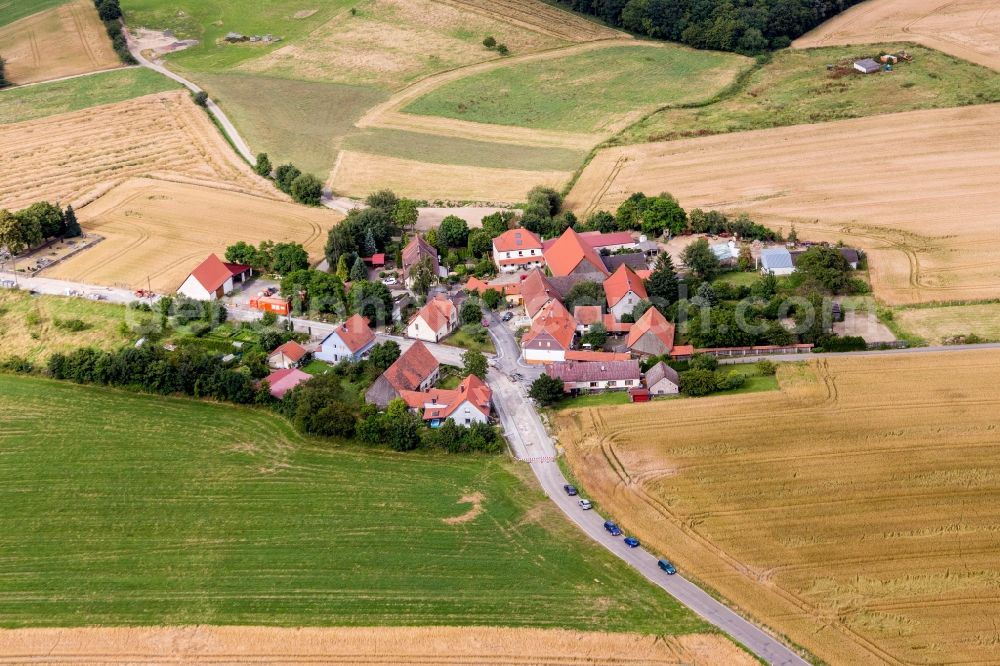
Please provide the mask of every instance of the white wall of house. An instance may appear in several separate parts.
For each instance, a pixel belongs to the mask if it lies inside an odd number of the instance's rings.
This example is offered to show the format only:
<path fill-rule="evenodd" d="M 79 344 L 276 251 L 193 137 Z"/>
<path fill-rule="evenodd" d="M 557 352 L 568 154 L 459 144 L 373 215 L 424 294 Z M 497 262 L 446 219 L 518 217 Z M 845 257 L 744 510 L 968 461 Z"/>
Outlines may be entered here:
<path fill-rule="evenodd" d="M 499 252 L 494 243 L 492 252 L 494 262 L 502 272 L 511 273 L 519 271 L 528 270 L 544 265 L 544 260 L 542 248 L 524 248 L 515 250 Z M 513 264 L 501 265 L 501 260 L 528 257 L 536 257 L 537 261 Z"/>
<path fill-rule="evenodd" d="M 663 379 L 658 382 L 649 388 L 650 393 L 653 395 L 664 395 L 679 394 L 679 387 L 668 379 Z"/>
<path fill-rule="evenodd" d="M 326 337 L 322 342 L 319 350 L 314 353 L 314 357 L 329 363 L 337 363 L 344 360 L 359 361 L 371 348 L 375 344 L 374 340 L 356 352 L 352 352 L 335 331 Z"/>
<path fill-rule="evenodd" d="M 535 363 L 541 363 L 560 362 L 565 360 L 565 350 L 555 347 L 544 349 L 538 349 L 527 347 L 523 349 L 522 355 L 525 361 Z"/>
<path fill-rule="evenodd" d="M 769 268 L 765 265 L 762 264 L 761 273 L 765 275 L 769 272 L 773 273 L 776 276 L 784 276 L 791 275 L 795 271 L 794 267 L 780 268 Z"/>
<path fill-rule="evenodd" d="M 429 342 L 437 342 L 446 337 L 450 331 L 447 324 L 436 330 L 431 327 L 422 317 L 418 316 L 407 326 L 406 333 L 408 337 Z"/>
<path fill-rule="evenodd" d="M 269 366 L 274 369 L 286 369 L 296 367 L 297 363 L 292 360 L 282 352 L 281 353 L 273 354 L 268 358 Z"/>
<path fill-rule="evenodd" d="M 639 296 L 630 290 L 620 301 L 610 308 L 610 312 L 614 315 L 616 321 L 621 321 L 621 319 L 624 314 L 631 313 L 641 300 Z"/>
<path fill-rule="evenodd" d="M 594 379 L 596 380 L 585 382 L 565 382 L 565 389 L 573 389 L 585 392 L 590 391 L 625 390 L 641 386 L 641 381 L 636 379 L 612 380 Z"/>
<path fill-rule="evenodd" d="M 203 301 L 217 300 L 218 296 L 217 293 L 207 291 L 197 279 L 192 275 L 190 275 L 178 289 L 177 293 L 192 299 Z M 233 279 L 228 278 L 222 288 L 223 295 L 230 293 L 233 289 Z"/>
<path fill-rule="evenodd" d="M 464 401 L 456 410 L 452 412 L 451 416 L 458 425 L 468 426 L 474 423 L 486 423 L 488 419 L 480 410 L 468 401 Z"/>

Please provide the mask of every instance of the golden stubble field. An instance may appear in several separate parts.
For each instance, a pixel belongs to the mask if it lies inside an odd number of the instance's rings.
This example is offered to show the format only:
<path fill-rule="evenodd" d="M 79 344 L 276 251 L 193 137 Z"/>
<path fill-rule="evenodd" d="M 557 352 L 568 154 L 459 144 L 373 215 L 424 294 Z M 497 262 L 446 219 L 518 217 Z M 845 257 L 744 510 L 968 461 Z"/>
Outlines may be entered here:
<path fill-rule="evenodd" d="M 195 105 L 186 91 L 170 91 L 131 100 L 19 123 L 0 125 L 0 152 L 6 164 L 17 167 L 0 169 L 0 208 L 19 209 L 42 199 L 82 207 L 129 177 L 148 177 L 196 183 L 278 199 L 288 200 L 269 183 L 255 174 L 230 148 L 203 110 Z"/>
<path fill-rule="evenodd" d="M 533 629 L 514 629 L 479 627 L 375 628 L 301 628 L 191 626 L 171 628 L 105 628 L 0 630 L 0 661 L 26 660 L 36 663 L 31 657 L 43 658 L 45 664 L 70 664 L 85 663 L 116 664 L 196 663 L 200 665 L 246 663 L 290 664 L 339 663 L 361 663 L 375 665 L 481 664 L 491 666 L 526 664 L 607 666 L 639 663 L 663 666 L 750 666 L 757 662 L 722 636 L 700 634 L 666 637 Z"/>
<path fill-rule="evenodd" d="M 6 62 L 6 78 L 17 85 L 112 68 L 121 65 L 91 0 L 75 0 L 66 4 L 25 18 L 0 28 L 0 51 Z"/>
<path fill-rule="evenodd" d="M 847 10 L 793 42 L 793 48 L 805 48 L 843 44 L 861 44 L 904 39 L 917 42 L 967 60 L 1000 70 L 1000 5 L 994 0 L 869 0 Z"/>
<path fill-rule="evenodd" d="M 1000 298 L 1000 246 L 996 242 L 1000 221 L 1000 142 L 990 138 L 1000 136 L 1000 104 L 913 112 L 886 116 L 613 148 L 601 151 L 587 167 L 566 200 L 579 216 L 601 208 L 613 210 L 633 192 L 672 192 L 686 208 L 713 208 L 748 212 L 760 221 L 785 230 L 794 222 L 801 238 L 851 242 L 869 251 L 871 276 L 876 296 L 890 304 Z"/>
<path fill-rule="evenodd" d="M 556 425 L 574 473 L 602 507 L 655 552 L 676 560 L 681 571 L 711 586 L 756 619 L 803 646 L 828 663 L 951 664 L 996 663 L 1000 638 L 1000 507 L 1000 350 L 817 360 L 780 368 L 781 391 L 722 398 L 688 399 L 559 413 Z"/>
<path fill-rule="evenodd" d="M 222 257 L 227 246 L 241 240 L 257 245 L 262 240 L 303 243 L 313 261 L 321 259 L 328 230 L 344 216 L 325 208 L 313 208 L 248 194 L 199 185 L 148 179 L 132 179 L 120 185 L 93 203 L 79 210 L 78 219 L 86 232 L 98 234 L 104 238 L 100 243 L 45 271 L 43 276 L 93 284 L 134 288 L 151 286 L 154 291 L 173 292 L 194 268 L 212 251 Z"/>

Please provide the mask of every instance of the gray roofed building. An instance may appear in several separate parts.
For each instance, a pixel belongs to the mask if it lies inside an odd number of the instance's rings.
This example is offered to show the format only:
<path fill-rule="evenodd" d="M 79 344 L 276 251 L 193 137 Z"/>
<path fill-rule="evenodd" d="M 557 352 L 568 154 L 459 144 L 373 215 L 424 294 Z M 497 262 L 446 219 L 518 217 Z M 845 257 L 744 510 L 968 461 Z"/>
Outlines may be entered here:
<path fill-rule="evenodd" d="M 614 273 L 621 265 L 625 265 L 634 270 L 644 270 L 648 269 L 646 257 L 641 251 L 636 253 L 602 256 L 602 260 L 610 272 Z"/>
<path fill-rule="evenodd" d="M 641 371 L 637 360 L 623 361 L 565 362 L 550 363 L 546 368 L 546 373 L 551 377 L 563 380 L 566 391 L 596 391 L 635 388 L 641 386 Z"/>
<path fill-rule="evenodd" d="M 645 382 L 648 389 L 652 395 L 669 395 L 679 393 L 680 381 L 678 372 L 664 362 L 660 361 L 646 372 L 645 377 Z"/>
<path fill-rule="evenodd" d="M 882 65 L 870 58 L 866 58 L 854 62 L 854 69 L 865 74 L 872 74 L 880 71 Z"/>
<path fill-rule="evenodd" d="M 777 276 L 786 275 L 790 275 L 794 270 L 794 264 L 791 254 L 788 249 L 781 247 L 775 247 L 762 250 L 760 258 L 761 273 L 772 273 Z"/>

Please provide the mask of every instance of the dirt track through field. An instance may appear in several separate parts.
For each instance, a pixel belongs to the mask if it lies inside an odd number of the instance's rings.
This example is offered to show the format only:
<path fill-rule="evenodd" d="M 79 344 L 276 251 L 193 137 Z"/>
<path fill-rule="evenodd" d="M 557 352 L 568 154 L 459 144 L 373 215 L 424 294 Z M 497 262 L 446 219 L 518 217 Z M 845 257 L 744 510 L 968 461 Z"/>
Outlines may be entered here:
<path fill-rule="evenodd" d="M 627 634 L 587 633 L 557 630 L 477 628 L 290 628 L 193 626 L 170 628 L 101 628 L 0 630 L 0 664 L 179 664 L 221 665 L 244 664 L 304 664 L 347 663 L 380 665 L 413 664 L 426 665 L 475 664 L 494 666 L 539 664 L 549 666 L 652 664 L 660 666 L 750 666 L 757 662 L 722 636 L 701 634 L 665 638 Z"/>
<path fill-rule="evenodd" d="M 203 111 L 195 106 L 185 91 L 159 93 L 127 101 L 29 121 L 0 126 L 0 153 L 8 164 L 17 164 L 17 168 L 0 169 L 0 208 L 17 209 L 42 199 L 81 207 L 128 178 L 142 176 L 198 183 L 283 200 L 288 200 L 238 158 Z"/>
<path fill-rule="evenodd" d="M 613 210 L 633 192 L 672 192 L 686 208 L 713 208 L 748 212 L 767 223 L 787 229 L 795 222 L 800 238 L 853 242 L 869 252 L 872 281 L 877 296 L 892 304 L 1000 297 L 1000 258 L 996 241 L 1000 223 L 1000 142 L 987 138 L 1000 136 L 1000 104 L 920 112 L 623 147 L 601 151 L 587 167 L 567 198 L 567 205 L 581 216 L 600 208 Z"/>
<path fill-rule="evenodd" d="M 193 268 L 212 252 L 222 256 L 227 246 L 241 240 L 255 245 L 264 240 L 303 243 L 314 262 L 321 257 L 328 229 L 343 218 L 340 214 L 323 208 L 312 208 L 248 194 L 192 184 L 133 178 L 77 212 L 84 231 L 98 234 L 105 239 L 95 246 L 44 272 L 45 277 L 135 289 L 149 285 L 156 291 L 167 292 L 175 290 Z"/>
<path fill-rule="evenodd" d="M 42 81 L 111 68 L 121 65 L 91 0 L 76 0 L 66 4 L 25 18 L 0 28 L 0 53 L 6 61 L 6 78 L 17 84 Z"/>
<path fill-rule="evenodd" d="M 831 19 L 793 43 L 794 48 L 882 42 L 900 40 L 914 41 L 964 59 L 1000 70 L 1000 3 L 992 0 L 868 0 Z"/>

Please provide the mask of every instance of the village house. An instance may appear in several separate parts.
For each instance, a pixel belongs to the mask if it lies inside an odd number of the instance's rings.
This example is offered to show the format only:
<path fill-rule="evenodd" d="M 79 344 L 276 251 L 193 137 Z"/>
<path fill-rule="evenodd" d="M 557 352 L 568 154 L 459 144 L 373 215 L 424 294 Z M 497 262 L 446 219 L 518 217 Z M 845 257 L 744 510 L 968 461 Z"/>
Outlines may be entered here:
<path fill-rule="evenodd" d="M 487 290 L 492 289 L 501 293 L 509 306 L 513 306 L 520 305 L 523 301 L 520 281 L 510 282 L 486 282 L 472 275 L 463 287 L 469 293 L 476 293 L 481 297 Z"/>
<path fill-rule="evenodd" d="M 647 389 L 653 396 L 678 394 L 680 389 L 680 381 L 678 372 L 661 360 L 645 373 L 645 381 Z"/>
<path fill-rule="evenodd" d="M 457 424 L 468 427 L 474 423 L 487 423 L 491 412 L 492 404 L 492 390 L 480 379 L 474 375 L 469 375 L 453 390 L 433 388 L 425 391 L 401 391 L 400 395 L 411 409 L 421 414 L 422 418 L 432 428 L 441 427 L 449 417 Z"/>
<path fill-rule="evenodd" d="M 458 309 L 452 301 L 442 294 L 438 294 L 432 298 L 411 318 L 406 329 L 407 336 L 412 338 L 429 342 L 438 342 L 445 338 L 458 328 L 459 322 L 459 316 Z"/>
<path fill-rule="evenodd" d="M 791 254 L 787 248 L 780 247 L 762 249 L 760 256 L 760 272 L 763 274 L 771 273 L 777 276 L 786 276 L 791 274 L 795 271 L 793 260 Z"/>
<path fill-rule="evenodd" d="M 548 365 L 545 370 L 549 376 L 563 381 L 565 391 L 572 393 L 583 393 L 613 390 L 626 390 L 641 386 L 641 371 L 638 361 L 628 360 L 626 361 L 594 362 L 559 362 Z"/>
<path fill-rule="evenodd" d="M 214 254 L 212 254 L 191 272 L 178 289 L 177 293 L 195 300 L 206 301 L 217 300 L 232 292 L 237 284 L 243 283 L 253 275 L 251 266 L 223 262 Z"/>
<path fill-rule="evenodd" d="M 739 258 L 740 249 L 735 240 L 729 240 L 729 242 L 714 244 L 709 247 L 721 266 L 730 267 L 736 266 Z"/>
<path fill-rule="evenodd" d="M 525 333 L 521 342 L 523 359 L 529 363 L 548 363 L 565 360 L 565 353 L 571 349 L 576 329 L 576 323 L 560 301 L 553 299 L 544 305 L 535 318 L 529 331 Z"/>
<path fill-rule="evenodd" d="M 374 333 L 369 326 L 369 320 L 358 314 L 354 314 L 338 326 L 323 339 L 314 355 L 317 359 L 330 363 L 337 363 L 343 361 L 357 362 L 363 359 L 375 344 L 376 338 Z"/>
<path fill-rule="evenodd" d="M 431 264 L 433 276 L 436 278 L 440 276 L 440 265 L 437 250 L 421 236 L 417 233 L 403 249 L 401 253 L 402 267 L 402 271 L 406 285 L 411 288 L 412 284 L 409 275 L 410 269 L 424 258 L 428 258 Z"/>
<path fill-rule="evenodd" d="M 295 341 L 288 341 L 275 349 L 268 355 L 268 363 L 271 368 L 278 369 L 285 369 L 298 367 L 307 355 L 307 350 Z"/>
<path fill-rule="evenodd" d="M 383 409 L 394 399 L 401 397 L 401 391 L 425 391 L 431 388 L 439 378 L 440 370 L 438 362 L 422 342 L 416 341 L 371 385 L 364 395 L 367 402 Z"/>
<path fill-rule="evenodd" d="M 523 228 L 509 230 L 493 239 L 492 244 L 494 262 L 501 272 L 512 272 L 528 270 L 544 267 L 543 245 L 540 238 L 535 234 Z"/>
<path fill-rule="evenodd" d="M 633 325 L 628 333 L 626 345 L 633 354 L 643 356 L 648 355 L 659 356 L 670 353 L 673 348 L 675 333 L 675 326 L 670 322 L 654 307 L 650 307 Z"/>
<path fill-rule="evenodd" d="M 281 400 L 285 394 L 301 384 L 310 380 L 312 376 L 296 368 L 284 368 L 276 370 L 266 377 L 264 381 L 268 382 L 270 394 L 275 398 Z"/>
<path fill-rule="evenodd" d="M 569 227 L 558 239 L 547 241 L 543 244 L 546 264 L 553 276 L 586 275 L 592 275 L 595 281 L 601 281 L 610 274 L 597 250 L 583 240 L 582 236 Z"/>
<path fill-rule="evenodd" d="M 530 318 L 534 319 L 545 305 L 557 297 L 557 293 L 548 279 L 541 270 L 532 270 L 521 282 L 521 295 L 526 313 Z"/>
<path fill-rule="evenodd" d="M 598 305 L 581 305 L 574 307 L 573 313 L 573 317 L 576 323 L 576 329 L 578 333 L 583 334 L 589 331 L 594 324 L 602 323 L 604 317 L 603 308 Z"/>
<path fill-rule="evenodd" d="M 629 266 L 621 265 L 603 284 L 606 296 L 608 309 L 617 321 L 621 321 L 623 315 L 631 313 L 639 302 L 648 298 L 648 294 L 642 281 Z"/>

